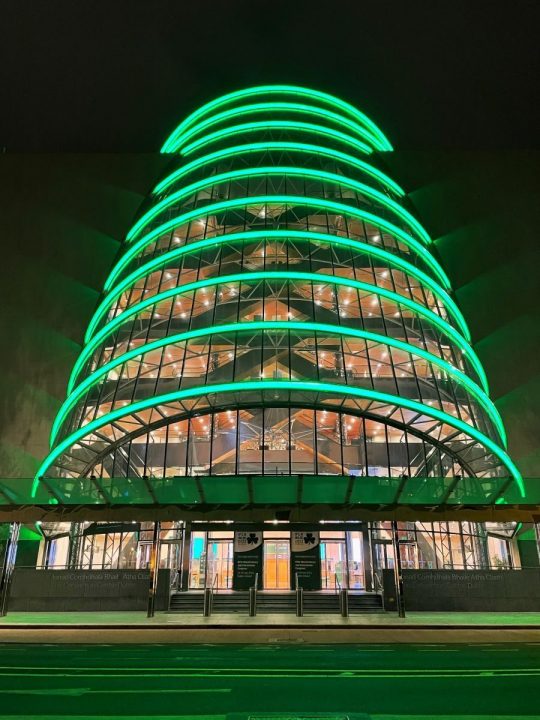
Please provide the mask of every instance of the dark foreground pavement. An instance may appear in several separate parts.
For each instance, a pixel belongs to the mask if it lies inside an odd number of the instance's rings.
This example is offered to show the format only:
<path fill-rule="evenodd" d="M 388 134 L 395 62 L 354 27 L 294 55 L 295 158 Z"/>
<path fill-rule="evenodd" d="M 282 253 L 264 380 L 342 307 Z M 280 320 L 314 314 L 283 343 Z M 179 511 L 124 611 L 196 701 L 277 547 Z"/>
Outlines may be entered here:
<path fill-rule="evenodd" d="M 540 643 L 489 645 L 398 644 L 332 646 L 267 644 L 257 645 L 0 645 L 0 718 L 134 718 L 209 718 L 223 720 L 257 719 L 277 713 L 286 718 L 313 717 L 313 713 L 324 713 L 324 718 L 421 718 L 540 718 Z"/>

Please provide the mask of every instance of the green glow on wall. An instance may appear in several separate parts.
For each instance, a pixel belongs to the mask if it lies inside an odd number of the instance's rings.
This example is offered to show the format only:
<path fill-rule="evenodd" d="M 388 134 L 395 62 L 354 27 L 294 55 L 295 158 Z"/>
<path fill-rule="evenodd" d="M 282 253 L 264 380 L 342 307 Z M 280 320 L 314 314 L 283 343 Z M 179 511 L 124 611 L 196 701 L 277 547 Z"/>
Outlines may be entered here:
<path fill-rule="evenodd" d="M 378 343 L 401 350 L 432 363 L 455 379 L 461 385 L 467 389 L 486 411 L 497 429 L 502 443 L 506 448 L 506 437 L 502 421 L 497 410 L 489 398 L 470 378 L 448 362 L 422 349 L 388 336 L 357 329 L 323 323 L 288 321 L 259 321 L 243 323 L 231 323 L 174 334 L 142 345 L 117 357 L 100 367 L 84 379 L 65 400 L 57 415 L 51 432 L 50 443 L 52 448 L 60 429 L 70 411 L 86 392 L 97 384 L 111 371 L 132 359 L 176 343 L 213 335 L 242 332 L 257 332 L 284 331 L 316 333 L 356 338 Z"/>
<path fill-rule="evenodd" d="M 180 155 L 188 156 L 206 146 L 237 135 L 271 130 L 300 132 L 339 142 L 362 154 L 371 154 L 372 150 L 369 146 L 353 137 L 342 132 L 322 125 L 297 121 L 279 120 L 269 121 L 255 121 L 227 127 L 204 136 L 183 147 Z"/>
<path fill-rule="evenodd" d="M 425 406 L 418 402 L 386 393 L 350 386 L 333 385 L 329 383 L 286 381 L 269 381 L 261 380 L 219 384 L 210 386 L 190 388 L 152 397 L 117 409 L 105 414 L 80 428 L 62 441 L 46 458 L 36 473 L 35 484 L 42 478 L 55 460 L 78 441 L 114 421 L 131 414 L 170 403 L 217 393 L 240 393 L 254 391 L 262 391 L 310 392 L 346 396 L 394 405 L 404 408 L 447 424 L 478 442 L 499 458 L 508 470 L 518 485 L 521 495 L 525 497 L 525 491 L 519 471 L 504 450 L 477 429 L 450 415 L 431 406 Z"/>
<path fill-rule="evenodd" d="M 234 107 L 212 116 L 193 125 L 177 137 L 173 145 L 169 148 L 169 152 L 177 152 L 197 135 L 216 125 L 238 117 L 268 112 L 275 113 L 285 112 L 306 115 L 316 119 L 323 118 L 338 126 L 341 130 L 345 130 L 361 138 L 362 141 L 376 150 L 376 140 L 368 130 L 357 123 L 331 111 L 299 103 L 283 102 L 264 102 Z"/>
<path fill-rule="evenodd" d="M 280 166 L 265 166 L 267 167 L 245 168 L 224 172 L 195 182 L 182 188 L 158 202 L 139 219 L 127 234 L 127 240 L 131 241 L 161 212 L 175 203 L 201 190 L 226 182 L 263 176 L 266 177 L 283 175 L 330 183 L 349 189 L 366 196 L 379 203 L 396 215 L 413 231 L 422 242 L 429 245 L 432 241 L 430 237 L 424 228 L 408 211 L 387 195 L 362 183 L 335 173 L 321 170 Z"/>
<path fill-rule="evenodd" d="M 224 244 L 266 239 L 280 239 L 285 241 L 290 238 L 302 241 L 311 241 L 347 247 L 372 256 L 416 278 L 434 294 L 453 318 L 466 340 L 470 342 L 470 332 L 461 312 L 450 296 L 438 284 L 422 271 L 398 256 L 372 245 L 340 236 L 309 231 L 293 230 L 255 230 L 217 236 L 178 247 L 138 267 L 115 286 L 101 302 L 94 313 L 87 330 L 87 337 L 92 335 L 104 314 L 106 314 L 116 299 L 139 279 L 189 253 L 201 251 Z"/>
<path fill-rule="evenodd" d="M 369 130 L 377 143 L 376 148 L 383 151 L 391 151 L 392 147 L 387 138 L 371 119 L 352 105 L 327 93 L 306 88 L 287 85 L 266 85 L 241 90 L 226 94 L 202 106 L 188 116 L 171 134 L 161 149 L 161 153 L 168 153 L 177 140 L 186 130 L 203 117 L 235 101 L 260 95 L 264 96 L 277 94 L 305 98 L 316 101 L 343 112 Z"/>
<path fill-rule="evenodd" d="M 268 141 L 238 145 L 213 152 L 193 160 L 174 171 L 156 185 L 153 194 L 161 194 L 173 184 L 188 174 L 209 164 L 228 158 L 254 152 L 271 151 L 276 151 L 298 152 L 306 154 L 317 154 L 344 163 L 365 173 L 398 196 L 404 196 L 405 192 L 400 186 L 384 173 L 377 168 L 353 156 L 334 149 L 312 144 L 283 141 Z"/>
<path fill-rule="evenodd" d="M 124 269 L 138 253 L 162 235 L 186 223 L 211 215 L 245 206 L 262 205 L 269 206 L 276 205 L 284 205 L 313 208 L 363 220 L 390 234 L 395 238 L 401 241 L 420 256 L 440 280 L 445 288 L 450 289 L 450 283 L 445 273 L 435 259 L 424 246 L 407 233 L 391 223 L 364 210 L 330 200 L 300 196 L 278 195 L 263 195 L 244 198 L 236 198 L 215 203 L 187 212 L 175 217 L 152 230 L 131 245 L 114 267 L 105 284 L 105 291 L 110 290 L 117 278 Z"/>
<path fill-rule="evenodd" d="M 236 282 L 246 283 L 275 280 L 304 281 L 316 284 L 332 284 L 378 295 L 409 309 L 414 313 L 423 317 L 432 325 L 436 327 L 456 344 L 467 357 L 474 368 L 486 392 L 488 392 L 487 379 L 482 366 L 471 347 L 457 330 L 433 312 L 412 300 L 396 294 L 392 291 L 359 281 L 330 275 L 303 272 L 287 271 L 270 272 L 262 271 L 208 278 L 169 289 L 131 306 L 110 320 L 93 338 L 93 343 L 107 336 L 117 327 L 127 319 L 151 306 L 180 294 L 193 291 L 215 285 Z M 92 350 L 92 345 L 88 344 L 83 350 L 75 365 L 72 377 L 79 372 Z M 90 343 L 91 338 L 87 332 L 85 342 Z M 71 380 L 67 392 L 72 390 Z"/>

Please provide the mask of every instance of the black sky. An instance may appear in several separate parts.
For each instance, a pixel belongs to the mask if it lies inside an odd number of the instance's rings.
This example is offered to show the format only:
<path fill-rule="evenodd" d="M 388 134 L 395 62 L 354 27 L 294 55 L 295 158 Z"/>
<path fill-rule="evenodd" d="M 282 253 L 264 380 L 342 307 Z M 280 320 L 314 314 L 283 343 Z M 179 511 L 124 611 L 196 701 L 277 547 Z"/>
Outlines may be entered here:
<path fill-rule="evenodd" d="M 265 3 L 258 0 L 202 1 L 128 0 L 0 0 L 0 76 L 1 84 L 0 145 L 8 151 L 83 151 L 154 152 L 185 113 L 216 95 L 248 85 L 270 82 L 298 83 L 333 92 L 358 105 L 382 126 L 398 148 L 539 148 L 538 82 L 540 1 L 536 0 L 435 0 L 392 2 L 277 0 Z"/>

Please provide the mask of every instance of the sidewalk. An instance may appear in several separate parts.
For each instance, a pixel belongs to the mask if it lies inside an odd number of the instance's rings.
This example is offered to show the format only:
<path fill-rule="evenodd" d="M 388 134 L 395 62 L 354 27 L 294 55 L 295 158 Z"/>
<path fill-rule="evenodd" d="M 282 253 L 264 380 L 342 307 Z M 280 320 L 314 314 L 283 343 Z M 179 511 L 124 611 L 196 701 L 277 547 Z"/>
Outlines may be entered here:
<path fill-rule="evenodd" d="M 540 642 L 540 613 L 445 613 L 411 612 L 402 620 L 394 613 L 360 614 L 345 618 L 338 615 L 307 615 L 300 617 L 290 614 L 260 614 L 255 617 L 239 614 L 215 614 L 207 618 L 197 614 L 172 614 L 160 612 L 150 619 L 142 612 L 49 613 L 31 612 L 13 612 L 0 619 L 0 642 L 137 643 L 258 643 L 281 642 L 332 643 L 488 642 Z"/>

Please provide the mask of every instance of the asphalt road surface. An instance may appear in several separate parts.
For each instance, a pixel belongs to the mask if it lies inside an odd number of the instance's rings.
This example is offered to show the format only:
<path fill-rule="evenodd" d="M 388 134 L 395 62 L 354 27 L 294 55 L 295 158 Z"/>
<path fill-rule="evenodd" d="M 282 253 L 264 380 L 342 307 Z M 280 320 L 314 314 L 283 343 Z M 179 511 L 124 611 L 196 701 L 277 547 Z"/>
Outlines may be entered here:
<path fill-rule="evenodd" d="M 465 645 L 293 645 L 284 643 L 261 645 L 0 645 L 0 717 L 36 718 L 129 717 L 203 718 L 241 720 L 264 718 L 276 712 L 289 719 L 323 713 L 326 718 L 421 718 L 509 718 L 540 717 L 540 643 Z"/>

